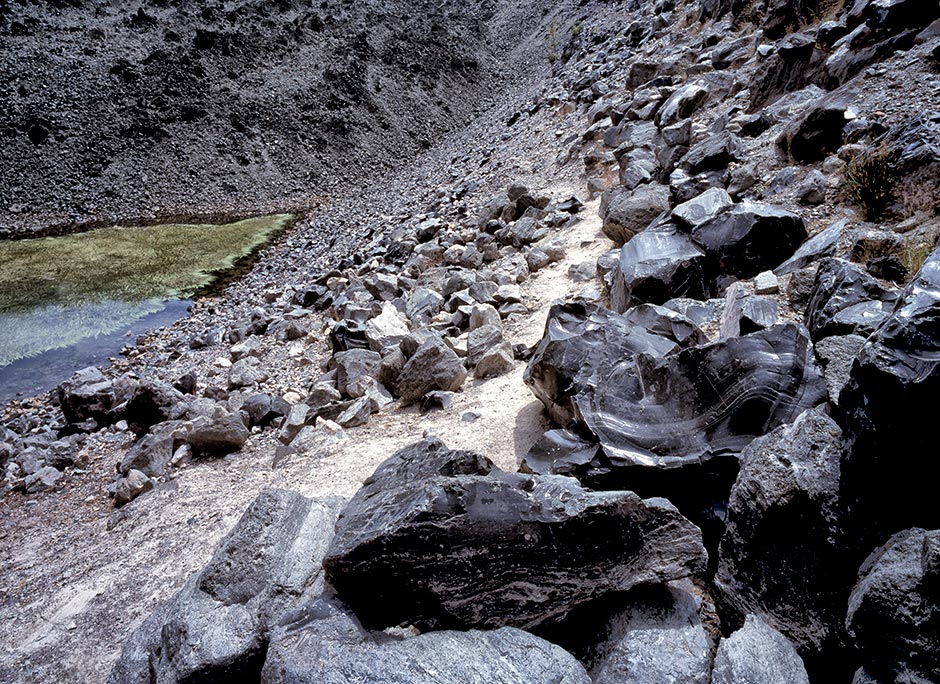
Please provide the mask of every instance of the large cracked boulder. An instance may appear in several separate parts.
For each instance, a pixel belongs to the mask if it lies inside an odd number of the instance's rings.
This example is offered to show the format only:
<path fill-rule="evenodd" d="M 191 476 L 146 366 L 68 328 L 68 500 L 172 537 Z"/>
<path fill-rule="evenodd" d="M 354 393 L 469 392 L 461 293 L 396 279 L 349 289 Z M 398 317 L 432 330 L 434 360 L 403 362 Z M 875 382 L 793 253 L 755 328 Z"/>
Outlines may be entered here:
<path fill-rule="evenodd" d="M 372 635 L 351 615 L 335 603 L 320 599 L 287 616 L 273 638 L 261 676 L 261 684 L 347 684 L 351 682 L 393 682 L 397 684 L 527 684 L 542 682 L 561 684 L 590 684 L 591 680 L 576 659 L 561 648 L 521 630 L 507 627 L 491 631 L 450 631 L 432 632 L 405 639 L 394 638 L 384 634 Z"/>
<path fill-rule="evenodd" d="M 60 405 L 66 420 L 70 424 L 82 423 L 87 420 L 101 421 L 113 407 L 116 401 L 113 383 L 109 380 L 96 367 L 90 367 L 78 371 L 56 389 Z"/>
<path fill-rule="evenodd" d="M 665 581 L 702 572 L 707 561 L 699 530 L 664 499 L 643 500 L 631 492 L 587 492 L 573 478 L 505 473 L 479 454 L 451 451 L 437 439 L 429 439 L 401 450 L 380 465 L 346 507 L 337 522 L 336 535 L 324 563 L 330 583 L 366 626 L 379 628 L 406 623 L 422 628 L 496 628 L 504 626 L 530 627 L 563 619 L 574 606 L 644 583 Z"/>
<path fill-rule="evenodd" d="M 691 584 L 687 582 L 639 586 L 624 594 L 605 598 L 577 609 L 563 622 L 540 631 L 541 635 L 563 646 L 585 663 L 594 684 L 709 684 L 713 645 L 699 615 L 699 606 L 694 596 L 676 584 Z"/>
<path fill-rule="evenodd" d="M 875 550 L 861 566 L 858 581 L 849 599 L 846 625 L 864 662 L 864 669 L 873 682 L 934 682 L 940 680 L 940 532 L 914 528 L 894 534 L 885 545 Z"/>
<path fill-rule="evenodd" d="M 699 464 L 716 456 L 735 456 L 756 437 L 792 420 L 799 414 L 825 400 L 826 386 L 813 358 L 811 343 L 801 325 L 783 324 L 738 338 L 680 350 L 661 359 L 640 354 L 632 358 L 603 349 L 594 350 L 601 357 L 580 384 L 581 390 L 573 399 L 581 423 L 600 443 L 612 466 L 673 468 Z"/>
<path fill-rule="evenodd" d="M 839 258 L 826 258 L 819 264 L 812 294 L 807 308 L 805 321 L 813 339 L 817 341 L 829 336 L 857 334 L 868 335 L 875 331 L 894 309 L 898 295 L 897 290 L 886 288 L 857 265 Z"/>
<path fill-rule="evenodd" d="M 258 681 L 272 629 L 289 609 L 320 596 L 324 587 L 321 562 L 332 536 L 334 523 L 343 501 L 336 498 L 310 499 L 286 490 L 264 490 L 251 505 L 230 533 L 224 538 L 207 566 L 187 583 L 175 597 L 155 610 L 126 642 L 108 680 L 109 684 L 180 684 L 190 682 Z"/>
<path fill-rule="evenodd" d="M 936 401 L 940 393 L 940 249 L 936 249 L 928 258 L 916 277 L 902 293 L 896 309 L 867 341 L 857 356 L 847 384 L 840 393 L 838 417 L 850 446 L 843 468 L 844 483 L 851 496 L 860 527 L 869 528 L 874 524 L 891 531 L 911 526 L 940 528 L 940 511 L 935 502 L 935 482 L 925 475 L 935 466 L 936 437 L 931 426 L 936 418 Z"/>
<path fill-rule="evenodd" d="M 172 420 L 178 420 L 184 416 L 188 408 L 188 404 L 185 396 L 169 384 L 155 379 L 147 379 L 140 382 L 127 404 L 125 413 L 125 417 L 131 430 L 140 435 L 145 434 L 153 425 Z"/>
<path fill-rule="evenodd" d="M 839 490 L 842 449 L 841 431 L 832 419 L 816 409 L 801 414 L 791 425 L 782 426 L 751 443 L 741 454 L 741 469 L 729 498 L 726 531 L 721 543 L 716 583 L 723 621 L 738 625 L 747 614 L 761 614 L 792 641 L 801 653 L 819 667 L 834 669 L 844 640 L 843 615 L 855 568 L 847 548 Z"/>
<path fill-rule="evenodd" d="M 612 308 L 621 313 L 637 304 L 660 304 L 677 297 L 687 297 L 695 299 L 707 299 L 709 289 L 705 276 L 705 255 L 685 234 L 680 232 L 672 224 L 665 224 L 642 232 L 622 247 L 616 268 L 612 271 L 611 302 Z"/>
<path fill-rule="evenodd" d="M 670 209 L 670 192 L 667 186 L 655 183 L 649 183 L 640 186 L 632 191 L 621 191 L 612 198 L 603 214 L 603 232 L 618 245 L 623 245 L 644 229 L 655 219 Z"/>
<path fill-rule="evenodd" d="M 760 617 L 749 615 L 743 627 L 720 643 L 715 657 L 712 684 L 809 684 L 809 679 L 802 661 L 793 646 L 785 637 L 765 623 Z"/>
<path fill-rule="evenodd" d="M 702 247 L 709 258 L 715 275 L 730 275 L 741 279 L 752 278 L 762 271 L 771 270 L 790 258 L 808 236 L 803 219 L 798 215 L 775 206 L 749 202 L 744 202 L 693 229 L 691 238 Z"/>
<path fill-rule="evenodd" d="M 551 417 L 562 426 L 568 425 L 576 416 L 572 399 L 590 382 L 595 368 L 616 358 L 629 357 L 641 353 L 663 356 L 674 350 L 677 345 L 667 339 L 651 333 L 642 326 L 608 309 L 578 302 L 553 304 L 547 318 L 545 332 L 534 352 L 524 373 L 524 381 L 543 404 Z"/>
<path fill-rule="evenodd" d="M 405 363 L 395 381 L 395 390 L 404 404 L 415 403 L 431 391 L 457 391 L 466 379 L 467 373 L 461 358 L 438 338 L 431 337 L 424 342 Z"/>

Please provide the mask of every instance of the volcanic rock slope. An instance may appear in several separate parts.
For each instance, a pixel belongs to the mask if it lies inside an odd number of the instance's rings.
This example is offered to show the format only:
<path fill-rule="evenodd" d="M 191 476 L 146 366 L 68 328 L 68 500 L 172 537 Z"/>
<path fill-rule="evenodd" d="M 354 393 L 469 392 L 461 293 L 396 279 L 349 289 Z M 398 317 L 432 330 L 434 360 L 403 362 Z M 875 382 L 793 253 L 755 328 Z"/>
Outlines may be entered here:
<path fill-rule="evenodd" d="M 516 682 L 875 683 L 940 681 L 940 517 L 933 503 L 933 419 L 940 382 L 940 223 L 936 189 L 940 175 L 940 5 L 906 0 L 747 3 L 668 1 L 555 5 L 505 57 L 517 86 L 492 93 L 493 107 L 395 172 L 375 173 L 367 183 L 334 192 L 220 296 L 197 302 L 190 318 L 139 340 L 107 368 L 83 370 L 51 394 L 7 406 L 0 452 L 4 467 L 0 676 L 6 681 L 185 682 Z M 502 7 L 487 29 L 504 37 L 519 17 Z"/>
<path fill-rule="evenodd" d="M 461 3 L 379 1 L 279 2 L 244 1 L 195 3 L 154 1 L 70 3 L 5 3 L 0 9 L 0 167 L 0 229 L 7 234 L 47 233 L 73 226 L 136 219 L 259 213 L 282 207 L 310 206 L 341 184 L 396 167 L 431 145 L 442 132 L 460 127 L 490 104 L 493 91 L 520 75 L 506 67 L 504 46 L 524 43 L 552 3 L 537 1 L 504 6 L 490 0 Z"/>

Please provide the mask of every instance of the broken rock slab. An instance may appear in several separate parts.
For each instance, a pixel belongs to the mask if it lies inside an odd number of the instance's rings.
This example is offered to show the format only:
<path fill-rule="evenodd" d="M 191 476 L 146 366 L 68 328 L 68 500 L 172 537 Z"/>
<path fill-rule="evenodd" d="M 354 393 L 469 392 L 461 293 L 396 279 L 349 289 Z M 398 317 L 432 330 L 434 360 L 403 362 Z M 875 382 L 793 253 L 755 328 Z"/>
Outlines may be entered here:
<path fill-rule="evenodd" d="M 321 562 L 333 533 L 333 525 L 344 500 L 336 498 L 309 499 L 293 492 L 272 489 L 263 491 L 222 541 L 207 566 L 191 579 L 178 594 L 153 612 L 127 640 L 107 682 L 111 684 L 137 684 L 230 681 L 236 676 L 257 682 L 264 662 L 269 632 L 288 610 L 323 593 Z"/>
<path fill-rule="evenodd" d="M 781 634 L 769 626 L 759 616 L 749 615 L 742 628 L 720 643 L 716 654 L 711 684 L 809 684 L 809 679 L 802 661 L 791 643 Z"/>
<path fill-rule="evenodd" d="M 561 648 L 527 632 L 509 627 L 488 631 L 450 631 L 430 632 L 408 638 L 398 638 L 382 633 L 374 635 L 365 630 L 355 617 L 334 602 L 320 599 L 288 614 L 274 633 L 260 680 L 262 684 L 347 684 L 351 682 L 394 682 L 398 684 L 529 684 L 535 682 L 552 682 L 558 684 L 590 684 L 591 680 L 580 663 Z"/>
<path fill-rule="evenodd" d="M 474 453 L 449 450 L 441 441 L 431 438 L 401 450 L 380 465 L 347 506 L 337 522 L 336 535 L 324 563 L 330 583 L 363 623 L 375 629 L 406 623 L 422 628 L 468 628 L 529 627 L 560 620 L 576 605 L 647 582 L 659 582 L 692 575 L 705 569 L 706 555 L 699 530 L 664 499 L 643 500 L 631 492 L 588 492 L 572 478 L 502 472 L 487 459 Z"/>

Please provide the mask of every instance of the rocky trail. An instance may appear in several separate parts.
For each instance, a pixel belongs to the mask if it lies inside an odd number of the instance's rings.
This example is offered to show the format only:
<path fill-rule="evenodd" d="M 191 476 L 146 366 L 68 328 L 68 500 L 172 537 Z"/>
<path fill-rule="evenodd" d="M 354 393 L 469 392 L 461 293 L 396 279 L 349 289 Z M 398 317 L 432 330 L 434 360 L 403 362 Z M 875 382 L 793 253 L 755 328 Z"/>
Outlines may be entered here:
<path fill-rule="evenodd" d="M 506 682 L 744 684 L 940 682 L 940 521 L 933 500 L 931 421 L 940 384 L 940 4 L 900 0 L 753 3 L 716 1 L 599 2 L 476 6 L 439 19 L 479 53 L 486 34 L 489 65 L 511 73 L 458 91 L 466 96 L 489 88 L 485 107 L 462 102 L 424 147 L 385 167 L 373 142 L 354 144 L 363 180 L 333 185 L 289 232 L 262 251 L 250 272 L 217 296 L 197 300 L 189 317 L 138 340 L 105 368 L 82 370 L 50 394 L 5 406 L 0 441 L 4 478 L 0 512 L 0 680 L 155 684 L 213 682 Z M 378 21 L 358 40 L 366 64 L 389 24 Z M 185 24 L 186 12 L 163 9 L 152 16 Z"/>

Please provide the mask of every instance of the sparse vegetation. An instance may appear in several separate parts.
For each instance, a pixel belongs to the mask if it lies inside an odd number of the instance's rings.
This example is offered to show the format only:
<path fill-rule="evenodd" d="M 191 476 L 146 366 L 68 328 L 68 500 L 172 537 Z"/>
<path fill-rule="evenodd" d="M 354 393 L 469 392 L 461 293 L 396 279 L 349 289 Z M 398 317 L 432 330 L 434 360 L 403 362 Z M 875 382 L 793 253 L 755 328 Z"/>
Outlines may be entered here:
<path fill-rule="evenodd" d="M 895 182 L 892 166 L 893 154 L 889 147 L 883 145 L 862 152 L 849 162 L 844 175 L 842 186 L 843 195 L 849 202 L 860 209 L 867 220 L 876 221 L 883 217 L 891 201 Z"/>

